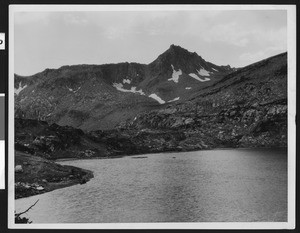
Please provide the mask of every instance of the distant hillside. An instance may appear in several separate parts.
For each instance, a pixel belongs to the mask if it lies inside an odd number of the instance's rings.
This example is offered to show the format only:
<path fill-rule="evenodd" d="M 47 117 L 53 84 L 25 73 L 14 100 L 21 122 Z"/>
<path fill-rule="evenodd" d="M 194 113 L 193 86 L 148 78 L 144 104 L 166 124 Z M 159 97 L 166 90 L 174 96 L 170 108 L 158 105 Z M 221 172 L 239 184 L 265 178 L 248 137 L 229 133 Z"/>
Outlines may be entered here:
<path fill-rule="evenodd" d="M 58 69 L 48 69 L 32 76 L 24 77 L 15 74 L 15 116 L 19 118 L 43 120 L 52 123 L 71 126 L 85 130 L 106 129 L 112 129 L 121 122 L 132 118 L 145 111 L 162 108 L 166 104 L 184 101 L 202 89 L 219 81 L 227 74 L 236 70 L 228 66 L 218 66 L 206 61 L 196 53 L 192 53 L 178 46 L 171 45 L 169 49 L 159 56 L 156 60 L 149 64 L 127 63 L 96 65 L 86 65 L 64 66 Z"/>

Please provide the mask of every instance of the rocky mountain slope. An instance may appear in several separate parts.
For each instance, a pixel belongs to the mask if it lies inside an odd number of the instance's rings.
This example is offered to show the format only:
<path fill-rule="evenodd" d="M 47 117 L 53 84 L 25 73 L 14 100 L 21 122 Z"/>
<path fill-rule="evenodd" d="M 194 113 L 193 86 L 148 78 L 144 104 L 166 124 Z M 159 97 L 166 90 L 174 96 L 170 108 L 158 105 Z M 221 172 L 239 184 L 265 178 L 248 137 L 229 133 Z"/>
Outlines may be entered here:
<path fill-rule="evenodd" d="M 94 130 L 87 132 L 68 126 L 61 126 L 36 120 L 16 119 L 16 149 L 46 158 L 76 157 L 83 158 L 105 156 L 112 156 L 171 151 L 183 151 L 231 147 L 287 147 L 287 54 L 283 53 L 256 63 L 238 70 L 227 75 L 208 86 L 202 87 L 200 91 L 192 93 L 185 101 L 171 102 L 140 113 L 119 123 L 114 129 L 106 130 Z"/>
<path fill-rule="evenodd" d="M 35 75 L 26 77 L 15 75 L 15 117 L 21 118 L 42 120 L 60 125 L 67 125 L 89 131 L 96 129 L 112 129 L 121 122 L 134 117 L 138 114 L 146 111 L 160 108 L 165 104 L 184 101 L 192 95 L 222 79 L 227 74 L 235 70 L 229 66 L 218 66 L 206 61 L 196 53 L 192 53 L 178 46 L 171 45 L 169 49 L 159 56 L 156 60 L 149 64 L 128 63 L 97 65 L 86 65 L 64 66 L 58 69 L 47 69 Z"/>
<path fill-rule="evenodd" d="M 109 149 L 106 144 L 96 142 L 88 138 L 86 134 L 82 130 L 67 126 L 60 126 L 54 123 L 50 125 L 48 122 L 29 119 L 25 119 L 15 118 L 15 150 L 36 156 L 42 157 L 46 159 L 71 158 L 86 158 L 91 157 L 108 156 L 112 153 Z"/>
<path fill-rule="evenodd" d="M 194 93 L 188 100 L 183 103 L 170 104 L 163 109 L 150 111 L 140 114 L 133 119 L 123 123 L 119 126 L 122 131 L 132 130 L 142 134 L 146 132 L 159 134 L 164 132 L 173 131 L 175 135 L 181 135 L 181 140 L 174 140 L 162 137 L 156 137 L 155 141 L 159 141 L 160 147 L 167 147 L 171 144 L 172 149 L 187 150 L 223 147 L 287 147 L 287 54 L 283 53 L 241 69 L 226 76 L 221 80 L 216 82 L 212 85 L 204 88 L 198 93 Z M 135 139 L 133 140 L 136 144 L 143 145 L 152 144 L 151 140 L 145 139 L 139 142 Z"/>

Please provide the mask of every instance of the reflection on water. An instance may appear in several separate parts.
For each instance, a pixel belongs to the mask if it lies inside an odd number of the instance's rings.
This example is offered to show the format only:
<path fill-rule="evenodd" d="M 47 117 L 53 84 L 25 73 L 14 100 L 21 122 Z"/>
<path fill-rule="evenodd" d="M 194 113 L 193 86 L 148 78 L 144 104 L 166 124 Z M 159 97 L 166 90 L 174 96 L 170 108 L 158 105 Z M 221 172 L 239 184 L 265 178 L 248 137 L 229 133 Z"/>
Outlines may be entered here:
<path fill-rule="evenodd" d="M 75 166 L 94 171 L 94 179 L 83 185 L 77 185 L 36 196 L 16 200 L 16 211 L 23 210 L 39 199 L 38 204 L 26 215 L 35 223 L 97 223 L 120 222 L 195 222 L 228 221 L 232 222 L 243 221 L 287 221 L 287 152 L 282 150 L 255 150 L 238 149 L 234 150 L 218 150 L 176 153 L 150 154 L 146 156 L 131 156 L 114 159 L 75 160 L 59 162 L 62 164 Z"/>

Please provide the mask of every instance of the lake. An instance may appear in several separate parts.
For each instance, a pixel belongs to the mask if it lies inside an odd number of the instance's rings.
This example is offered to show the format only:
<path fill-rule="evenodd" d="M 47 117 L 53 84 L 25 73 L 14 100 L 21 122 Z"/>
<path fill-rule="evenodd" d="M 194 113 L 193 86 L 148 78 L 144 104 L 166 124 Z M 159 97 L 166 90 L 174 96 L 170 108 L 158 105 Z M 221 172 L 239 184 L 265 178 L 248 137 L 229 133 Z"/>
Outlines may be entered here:
<path fill-rule="evenodd" d="M 169 153 L 140 155 L 111 159 L 96 159 L 61 161 L 60 164 L 75 166 L 93 171 L 95 177 L 85 184 L 55 190 L 51 192 L 27 198 L 19 199 L 15 201 L 17 212 L 25 210 L 39 198 L 37 205 L 25 215 L 34 223 L 73 223 L 164 222 L 250 222 L 256 221 L 263 222 L 276 221 L 283 222 L 287 221 L 287 150 L 253 149 L 224 149 L 191 152 Z"/>

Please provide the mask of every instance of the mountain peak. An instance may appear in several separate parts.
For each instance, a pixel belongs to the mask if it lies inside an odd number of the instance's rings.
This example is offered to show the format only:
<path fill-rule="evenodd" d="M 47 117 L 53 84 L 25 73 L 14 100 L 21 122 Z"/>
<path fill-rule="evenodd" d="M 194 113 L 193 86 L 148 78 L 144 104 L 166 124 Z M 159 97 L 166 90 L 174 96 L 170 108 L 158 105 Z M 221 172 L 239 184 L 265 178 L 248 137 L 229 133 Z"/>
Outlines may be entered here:
<path fill-rule="evenodd" d="M 184 49 L 185 51 L 185 49 L 179 46 L 180 45 L 171 44 L 169 49 Z"/>
<path fill-rule="evenodd" d="M 158 57 L 155 61 L 152 62 L 152 64 L 159 63 L 163 63 L 167 62 L 169 66 L 169 63 L 173 63 L 172 64 L 177 61 L 178 62 L 183 59 L 187 59 L 189 60 L 194 57 L 198 56 L 197 54 L 189 52 L 189 51 L 177 45 L 171 44 L 169 48 L 164 52 L 160 55 Z"/>
<path fill-rule="evenodd" d="M 195 52 L 191 52 L 186 49 L 181 47 L 182 46 L 171 44 L 169 48 L 166 52 L 175 52 L 176 54 L 185 53 L 191 55 L 193 55 L 197 53 Z"/>

